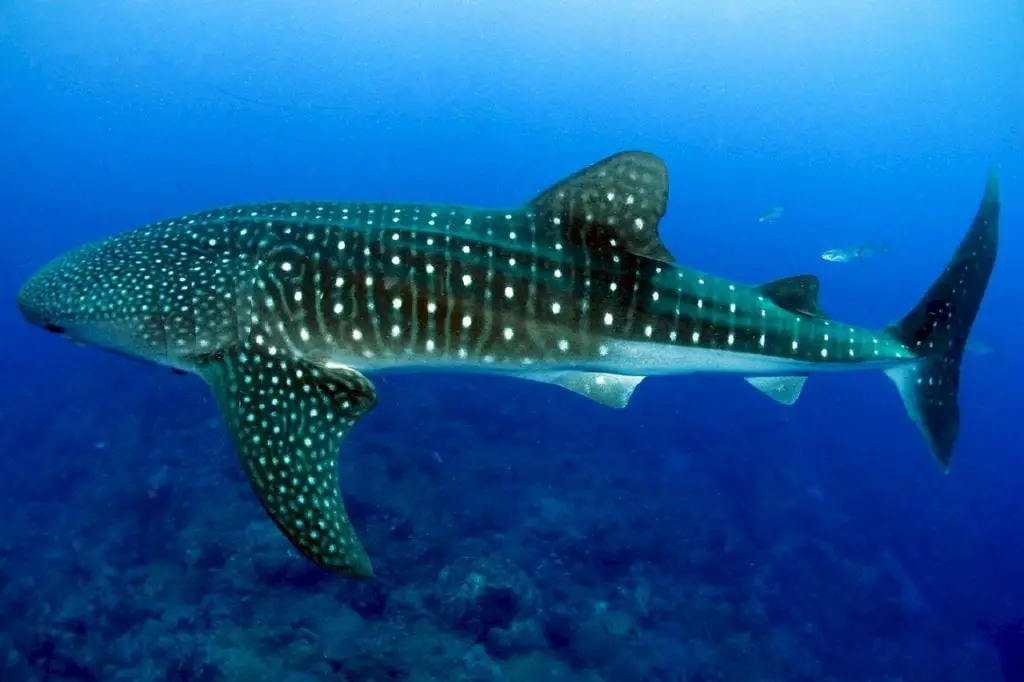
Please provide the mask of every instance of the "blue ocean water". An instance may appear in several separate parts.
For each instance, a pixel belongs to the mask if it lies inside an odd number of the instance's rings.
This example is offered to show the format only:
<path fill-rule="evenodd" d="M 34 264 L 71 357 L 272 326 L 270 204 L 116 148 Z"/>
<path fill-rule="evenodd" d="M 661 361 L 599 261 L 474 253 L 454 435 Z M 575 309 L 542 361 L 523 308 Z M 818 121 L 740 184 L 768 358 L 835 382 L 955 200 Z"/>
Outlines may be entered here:
<path fill-rule="evenodd" d="M 1024 647 L 1009 634 L 1024 612 L 1020 439 L 1024 292 L 1014 277 L 1024 265 L 1024 9 L 1018 1 L 691 1 L 342 4 L 308 0 L 285 3 L 7 0 L 0 9 L 0 181 L 3 389 L 0 395 L 0 680 L 11 680 L 453 680 L 533 682 L 728 681 L 941 682 L 1019 680 L 999 664 Z M 813 376 L 797 405 L 779 406 L 733 376 L 651 377 L 624 411 L 610 410 L 552 386 L 469 375 L 374 376 L 381 404 L 353 430 L 342 451 L 342 491 L 379 575 L 361 584 L 324 573 L 298 556 L 265 516 L 244 477 L 208 388 L 197 379 L 70 344 L 25 325 L 13 302 L 20 284 L 60 251 L 146 223 L 217 205 L 285 199 L 391 200 L 514 206 L 574 171 L 622 149 L 647 149 L 666 160 L 672 192 L 661 235 L 680 262 L 749 283 L 809 272 L 822 278 L 822 307 L 837 319 L 880 328 L 906 313 L 944 266 L 973 217 L 990 166 L 999 170 L 1003 192 L 1001 254 L 962 369 L 962 432 L 952 471 L 941 475 L 889 382 L 879 372 Z M 838 264 L 819 259 L 823 250 L 883 243 L 889 251 L 866 261 Z M 758 222 L 773 207 L 784 208 L 777 220 Z"/>

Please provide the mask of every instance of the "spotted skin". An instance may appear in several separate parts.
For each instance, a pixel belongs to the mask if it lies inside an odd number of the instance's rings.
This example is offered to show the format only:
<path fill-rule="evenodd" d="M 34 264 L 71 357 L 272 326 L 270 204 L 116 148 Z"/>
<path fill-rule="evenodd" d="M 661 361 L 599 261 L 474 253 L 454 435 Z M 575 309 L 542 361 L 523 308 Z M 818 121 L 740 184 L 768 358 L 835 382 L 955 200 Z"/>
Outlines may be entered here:
<path fill-rule="evenodd" d="M 886 333 L 910 349 L 921 360 L 910 364 L 893 366 L 885 372 L 895 383 L 909 415 L 918 425 L 924 438 L 945 470 L 951 463 L 953 446 L 958 436 L 960 424 L 958 397 L 961 362 L 968 343 L 970 331 L 982 303 L 998 253 L 1000 206 L 998 179 L 993 172 L 989 178 L 983 198 L 971 227 L 944 270 L 910 313 L 900 321 L 887 329 Z"/>
<path fill-rule="evenodd" d="M 992 179 L 978 215 L 956 257 L 919 306 L 901 323 L 884 332 L 838 323 L 818 309 L 818 279 L 805 275 L 751 287 L 679 265 L 658 237 L 658 224 L 667 207 L 669 177 L 660 159 L 644 152 L 625 152 L 599 162 L 554 185 L 523 206 L 500 210 L 455 206 L 377 203 L 289 202 L 219 208 L 157 223 L 63 255 L 27 281 L 18 296 L 27 321 L 78 340 L 204 377 L 216 396 L 249 479 L 267 513 L 301 553 L 329 570 L 357 577 L 372 575 L 371 564 L 350 523 L 337 486 L 337 451 L 349 428 L 375 404 L 375 389 L 363 373 L 390 369 L 468 371 L 504 374 L 558 385 L 609 406 L 624 407 L 644 375 L 699 372 L 734 372 L 780 402 L 793 403 L 809 373 L 874 368 L 890 374 L 938 460 L 948 467 L 956 432 L 938 424 L 955 409 L 959 359 L 995 260 L 999 197 Z"/>
<path fill-rule="evenodd" d="M 213 387 L 249 480 L 271 518 L 303 554 L 324 568 L 358 577 L 372 575 L 371 563 L 350 523 L 338 490 L 336 458 L 341 442 L 351 425 L 376 403 L 375 387 L 359 372 L 336 370 L 328 372 L 295 358 L 271 355 L 252 343 L 243 343 L 236 349 L 212 357 L 203 363 L 203 375 Z"/>

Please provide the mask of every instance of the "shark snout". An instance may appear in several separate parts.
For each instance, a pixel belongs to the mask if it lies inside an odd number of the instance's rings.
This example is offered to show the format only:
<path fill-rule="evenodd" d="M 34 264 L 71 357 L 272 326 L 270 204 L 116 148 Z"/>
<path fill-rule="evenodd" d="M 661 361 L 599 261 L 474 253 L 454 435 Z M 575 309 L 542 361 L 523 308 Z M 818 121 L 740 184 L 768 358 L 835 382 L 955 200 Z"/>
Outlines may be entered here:
<path fill-rule="evenodd" d="M 62 287 L 59 279 L 55 278 L 52 269 L 48 267 L 40 271 L 23 284 L 17 295 L 16 302 L 19 310 L 26 321 L 30 324 L 41 328 L 47 331 L 61 334 L 65 333 L 65 328 L 60 318 L 59 312 L 55 307 L 56 295 L 63 290 L 67 296 L 66 287 Z"/>
<path fill-rule="evenodd" d="M 44 313 L 38 306 L 33 295 L 33 282 L 30 280 L 22 286 L 17 295 L 17 305 L 22 316 L 28 323 L 38 327 L 44 327 L 48 324 L 52 324 Z"/>

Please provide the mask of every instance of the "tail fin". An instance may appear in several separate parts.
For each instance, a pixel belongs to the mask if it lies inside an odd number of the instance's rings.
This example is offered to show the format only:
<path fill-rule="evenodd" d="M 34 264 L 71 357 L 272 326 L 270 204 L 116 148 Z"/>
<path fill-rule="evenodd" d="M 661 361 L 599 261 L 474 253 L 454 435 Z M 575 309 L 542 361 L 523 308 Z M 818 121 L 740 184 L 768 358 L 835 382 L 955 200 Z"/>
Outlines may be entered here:
<path fill-rule="evenodd" d="M 989 176 L 984 195 L 972 225 L 948 265 L 914 309 L 905 318 L 886 329 L 887 333 L 910 349 L 920 358 L 919 362 L 890 369 L 885 372 L 896 385 L 908 414 L 917 424 L 934 456 L 945 471 L 949 469 L 959 428 L 960 411 L 958 401 L 960 366 L 970 330 L 984 296 L 997 255 L 1000 206 L 998 182 L 994 171 Z"/>

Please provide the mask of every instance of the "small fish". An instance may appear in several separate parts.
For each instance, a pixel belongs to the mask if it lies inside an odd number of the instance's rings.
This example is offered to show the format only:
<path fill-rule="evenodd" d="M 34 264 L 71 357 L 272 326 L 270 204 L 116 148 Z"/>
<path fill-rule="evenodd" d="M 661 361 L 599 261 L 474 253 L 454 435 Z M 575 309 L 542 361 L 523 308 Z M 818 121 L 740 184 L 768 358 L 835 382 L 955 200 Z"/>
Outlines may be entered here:
<path fill-rule="evenodd" d="M 758 223 L 773 223 L 780 219 L 784 212 L 784 207 L 780 206 L 776 206 L 771 208 L 758 218 Z"/>
<path fill-rule="evenodd" d="M 828 262 L 839 263 L 845 263 L 857 261 L 875 257 L 882 254 L 888 253 L 889 247 L 887 243 L 879 245 L 861 245 L 850 248 L 838 249 L 831 249 L 824 251 L 821 255 L 821 259 Z"/>
<path fill-rule="evenodd" d="M 968 340 L 965 350 L 972 355 L 981 356 L 987 356 L 992 354 L 996 351 L 992 346 L 982 341 Z"/>
<path fill-rule="evenodd" d="M 1000 205 L 996 177 L 991 177 L 973 222 L 949 264 L 911 311 L 886 329 L 869 329 L 833 320 L 818 307 L 819 279 L 805 274 L 751 286 L 691 268 L 676 261 L 657 233 L 668 202 L 668 171 L 660 159 L 648 153 L 626 151 L 574 173 L 522 205 L 500 208 L 418 204 L 334 202 L 279 202 L 220 208 L 166 220 L 65 253 L 35 274 L 21 289 L 16 301 L 25 320 L 51 333 L 202 377 L 214 393 L 251 486 L 270 517 L 301 554 L 327 570 L 359 578 L 373 576 L 371 561 L 347 514 L 338 486 L 338 453 L 345 436 L 377 402 L 377 389 L 368 375 L 391 370 L 490 373 L 556 385 L 609 407 L 624 408 L 646 375 L 732 373 L 782 404 L 795 403 L 809 374 L 875 369 L 889 375 L 940 467 L 949 468 L 959 427 L 958 391 L 961 357 L 996 259 Z"/>

